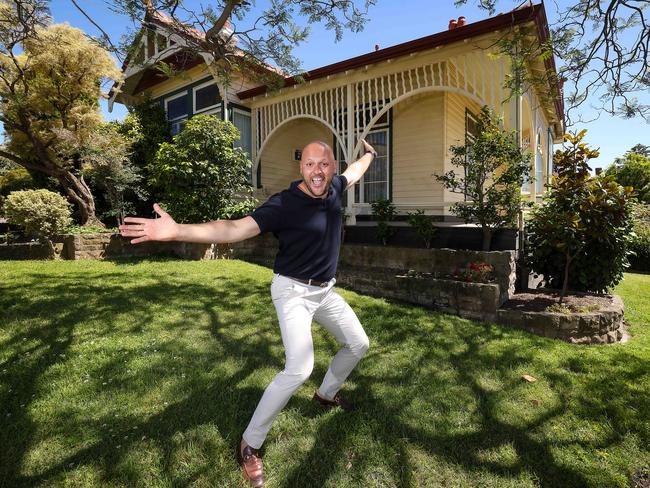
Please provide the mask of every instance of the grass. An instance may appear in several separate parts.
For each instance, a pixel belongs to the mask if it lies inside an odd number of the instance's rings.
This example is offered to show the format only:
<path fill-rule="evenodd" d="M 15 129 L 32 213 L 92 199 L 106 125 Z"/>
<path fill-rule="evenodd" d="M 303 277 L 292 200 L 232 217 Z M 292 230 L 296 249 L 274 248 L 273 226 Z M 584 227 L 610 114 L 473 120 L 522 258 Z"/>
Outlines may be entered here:
<path fill-rule="evenodd" d="M 232 452 L 266 385 L 283 366 L 283 349 L 268 289 L 272 273 L 267 269 L 238 261 L 54 262 L 0 262 L 0 486 L 95 487 L 149 486 L 244 487 Z M 311 379 L 300 388 L 276 422 L 264 446 L 268 487 L 513 487 L 628 486 L 632 474 L 650 463 L 650 275 L 628 274 L 616 291 L 624 296 L 632 339 L 627 345 L 575 346 L 494 325 L 487 325 L 343 291 L 366 328 L 372 347 L 346 385 L 346 394 L 360 406 L 360 412 L 323 411 L 309 401 L 337 347 L 333 338 L 314 326 L 316 365 Z M 538 378 L 533 384 L 521 380 L 523 373 Z"/>

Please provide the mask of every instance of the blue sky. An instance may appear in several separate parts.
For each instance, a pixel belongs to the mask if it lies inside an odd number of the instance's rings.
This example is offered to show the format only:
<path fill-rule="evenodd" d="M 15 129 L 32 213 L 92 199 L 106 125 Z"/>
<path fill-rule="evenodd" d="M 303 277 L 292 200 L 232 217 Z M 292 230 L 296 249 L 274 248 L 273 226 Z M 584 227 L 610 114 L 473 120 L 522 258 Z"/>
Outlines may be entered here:
<path fill-rule="evenodd" d="M 464 15 L 468 23 L 486 18 L 489 14 L 473 6 L 473 0 L 469 0 L 468 4 L 457 8 L 452 0 L 378 0 L 378 4 L 371 8 L 369 21 L 361 33 L 345 32 L 343 39 L 335 44 L 334 33 L 314 24 L 308 40 L 293 52 L 301 60 L 305 69 L 312 69 L 372 51 L 376 43 L 384 48 L 447 29 L 448 20 Z M 591 146 L 600 148 L 601 156 L 593 162 L 592 167 L 606 167 L 616 158 L 637 143 L 650 145 L 650 125 L 639 118 L 628 120 L 603 115 L 596 121 L 575 128 L 588 128 L 587 141 Z M 119 17 L 107 9 L 103 0 L 82 0 L 81 4 L 114 39 L 118 39 L 131 26 L 128 19 Z M 55 22 L 67 22 L 93 35 L 99 32 L 77 11 L 70 0 L 52 0 L 51 9 Z M 556 4 L 561 7 L 572 2 L 558 0 L 545 3 L 549 23 L 553 23 L 556 17 Z M 104 115 L 108 119 L 121 119 L 126 113 L 125 108 L 117 104 L 110 115 L 103 104 Z M 508 0 L 500 0 L 497 12 L 510 10 L 519 3 Z M 585 119 L 594 117 L 595 113 L 586 108 L 582 114 Z M 257 6 L 262 7 L 268 2 L 257 0 Z M 217 3 L 206 0 L 204 4 Z"/>

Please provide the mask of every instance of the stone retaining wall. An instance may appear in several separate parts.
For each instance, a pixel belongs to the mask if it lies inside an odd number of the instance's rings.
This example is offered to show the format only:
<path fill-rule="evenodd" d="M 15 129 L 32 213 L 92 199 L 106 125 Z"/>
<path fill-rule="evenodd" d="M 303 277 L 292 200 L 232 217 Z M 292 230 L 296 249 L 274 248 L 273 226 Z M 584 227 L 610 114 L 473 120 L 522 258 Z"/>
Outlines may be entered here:
<path fill-rule="evenodd" d="M 356 291 L 375 296 L 396 299 L 475 319 L 494 320 L 498 309 L 514 292 L 516 278 L 515 257 L 514 251 L 485 252 L 444 249 L 425 249 L 355 244 L 344 244 L 341 249 L 337 277 L 337 282 Z M 218 253 L 220 257 L 240 259 L 271 267 L 277 250 L 277 241 L 270 235 L 264 235 L 244 242 L 222 247 Z M 473 262 L 481 261 L 493 265 L 495 281 L 491 283 L 469 283 L 447 279 L 449 275 Z M 408 270 L 416 271 L 421 276 L 405 276 Z"/>
<path fill-rule="evenodd" d="M 524 330 L 539 335 L 579 344 L 604 344 L 627 340 L 627 336 L 624 325 L 624 307 L 622 299 L 618 295 L 613 295 L 609 306 L 596 312 L 566 314 L 550 312 L 529 312 L 510 309 L 501 309 L 497 311 L 496 318 L 497 323 Z"/>
<path fill-rule="evenodd" d="M 32 242 L 28 243 L 0 244 L 0 260 L 34 260 L 53 259 L 54 255 L 52 249 L 49 245 L 36 242 Z"/>
<path fill-rule="evenodd" d="M 114 234 L 84 234 L 64 236 L 62 240 L 61 258 L 70 260 L 143 257 L 152 256 L 165 256 L 193 260 L 205 259 L 211 255 L 211 245 L 176 242 L 150 242 L 134 245 L 130 243 L 131 238 L 127 238 Z"/>

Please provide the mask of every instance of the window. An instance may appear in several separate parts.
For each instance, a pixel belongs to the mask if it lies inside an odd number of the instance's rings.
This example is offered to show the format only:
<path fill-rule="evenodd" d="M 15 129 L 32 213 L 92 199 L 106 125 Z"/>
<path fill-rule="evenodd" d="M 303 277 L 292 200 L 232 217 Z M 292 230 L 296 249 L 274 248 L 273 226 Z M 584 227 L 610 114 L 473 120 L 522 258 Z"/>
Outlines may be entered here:
<path fill-rule="evenodd" d="M 550 127 L 547 130 L 547 168 L 546 179 L 549 184 L 551 180 L 551 176 L 554 174 L 553 161 L 553 140 L 552 133 Z"/>
<path fill-rule="evenodd" d="M 249 112 L 233 107 L 231 121 L 240 132 L 240 139 L 235 142 L 235 147 L 240 147 L 248 154 L 248 158 L 251 159 L 252 149 L 251 116 Z M 249 182 L 252 182 L 252 166 L 249 171 Z"/>
<path fill-rule="evenodd" d="M 543 171 L 543 153 L 542 136 L 542 132 L 543 131 L 539 130 L 537 136 L 535 168 L 535 175 L 536 193 L 541 194 L 544 188 Z"/>
<path fill-rule="evenodd" d="M 185 125 L 185 123 L 188 117 L 188 100 L 187 93 L 184 92 L 165 99 L 165 109 L 170 126 L 170 131 L 173 136 L 181 132 Z"/>
<path fill-rule="evenodd" d="M 530 129 L 525 129 L 522 133 L 522 152 L 530 152 L 531 148 L 531 140 Z M 530 194 L 531 190 L 531 184 L 530 180 L 523 183 L 521 189 L 522 193 Z M 532 170 L 532 166 L 529 170 L 530 171 Z M 532 153 L 531 156 L 535 156 Z"/>
<path fill-rule="evenodd" d="M 471 144 L 475 141 L 478 136 L 478 132 L 477 121 L 476 117 L 473 113 L 466 109 L 466 118 L 465 123 L 466 127 L 465 136 L 466 144 Z"/>
<path fill-rule="evenodd" d="M 389 171 L 389 149 L 388 145 L 389 137 L 389 127 L 372 130 L 366 137 L 367 142 L 374 147 L 377 152 L 377 156 L 368 169 L 361 180 L 355 186 L 355 201 L 361 203 L 372 203 L 381 199 L 388 199 L 389 193 L 389 183 L 388 179 Z"/>
<path fill-rule="evenodd" d="M 367 142 L 372 145 L 377 152 L 377 156 L 360 181 L 354 185 L 355 203 L 364 203 L 369 204 L 381 199 L 389 199 L 390 150 L 389 146 L 390 136 L 390 121 L 389 112 L 386 112 L 378 119 L 373 128 L 366 137 Z M 373 116 L 377 113 L 377 108 L 374 103 L 373 106 L 368 107 L 363 114 L 354 114 L 358 118 L 363 118 L 359 123 L 368 124 Z M 343 152 L 335 140 L 335 156 L 339 163 L 339 173 L 343 173 L 347 166 Z M 343 110 L 337 114 L 339 125 L 346 128 L 347 111 Z M 347 206 L 347 191 L 343 196 L 343 206 Z M 342 137 L 347 138 L 346 130 Z"/>
<path fill-rule="evenodd" d="M 209 81 L 198 86 L 193 89 L 193 95 L 194 99 L 193 104 L 193 110 L 194 114 L 212 114 L 221 114 L 221 99 L 218 88 L 213 81 Z"/>
<path fill-rule="evenodd" d="M 466 108 L 465 127 L 465 143 L 467 150 L 471 147 L 479 134 L 476 116 L 470 111 Z M 467 165 L 464 168 L 464 181 L 467 181 Z M 464 195 L 464 200 L 468 201 L 469 199 L 467 195 L 466 187 L 465 186 Z M 467 152 L 465 156 L 467 159 Z"/>

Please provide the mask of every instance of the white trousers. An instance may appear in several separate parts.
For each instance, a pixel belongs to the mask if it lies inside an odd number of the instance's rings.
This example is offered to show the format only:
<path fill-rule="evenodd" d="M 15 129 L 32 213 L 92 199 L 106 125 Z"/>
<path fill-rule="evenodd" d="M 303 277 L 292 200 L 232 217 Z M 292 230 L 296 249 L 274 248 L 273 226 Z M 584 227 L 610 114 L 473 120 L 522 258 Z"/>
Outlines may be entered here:
<path fill-rule="evenodd" d="M 273 380 L 266 389 L 243 436 L 247 444 L 257 449 L 261 447 L 274 420 L 300 385 L 308 379 L 313 369 L 314 359 L 311 325 L 313 318 L 331 332 L 342 346 L 335 356 L 318 390 L 319 396 L 332 400 L 345 380 L 368 349 L 369 341 L 355 313 L 343 298 L 333 289 L 334 279 L 325 287 L 306 285 L 287 277 L 276 274 L 271 285 L 271 294 L 276 309 L 285 351 L 285 368 Z"/>

